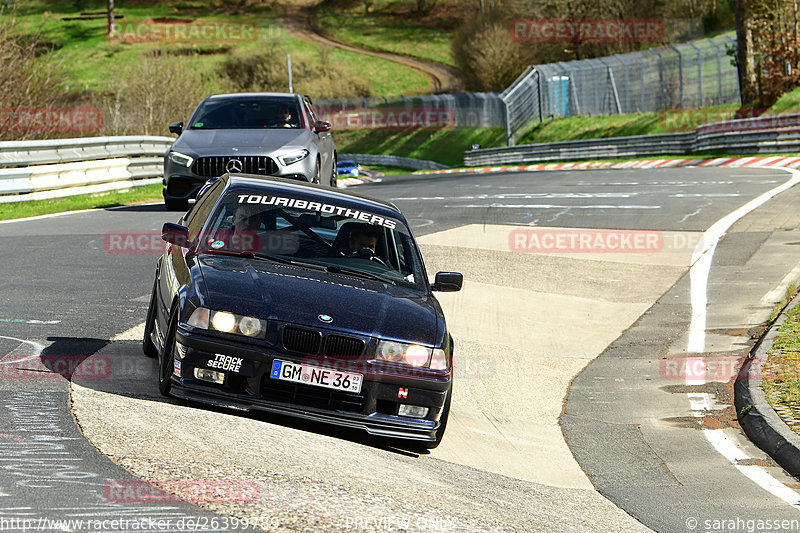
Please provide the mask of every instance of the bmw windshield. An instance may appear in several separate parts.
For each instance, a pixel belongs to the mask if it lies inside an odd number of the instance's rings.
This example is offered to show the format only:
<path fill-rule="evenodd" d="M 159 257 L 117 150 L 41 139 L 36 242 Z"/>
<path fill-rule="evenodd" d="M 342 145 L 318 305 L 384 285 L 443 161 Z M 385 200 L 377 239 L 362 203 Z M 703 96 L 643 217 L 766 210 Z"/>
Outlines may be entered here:
<path fill-rule="evenodd" d="M 209 219 L 199 241 L 198 251 L 202 253 L 236 254 L 304 265 L 342 275 L 371 279 L 412 288 L 423 291 L 427 290 L 424 271 L 414 242 L 405 223 L 398 219 L 347 206 L 298 198 L 264 195 L 230 194 L 223 198 Z"/>

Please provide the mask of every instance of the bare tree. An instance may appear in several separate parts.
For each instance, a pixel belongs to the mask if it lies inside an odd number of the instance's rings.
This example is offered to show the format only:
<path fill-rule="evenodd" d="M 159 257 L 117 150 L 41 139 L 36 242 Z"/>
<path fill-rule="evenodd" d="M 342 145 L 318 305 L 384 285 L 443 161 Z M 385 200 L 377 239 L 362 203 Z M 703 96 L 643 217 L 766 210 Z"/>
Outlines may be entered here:
<path fill-rule="evenodd" d="M 756 74 L 754 56 L 751 13 L 750 14 L 749 0 L 735 0 L 735 10 L 737 41 L 737 51 L 736 60 L 739 80 L 741 103 L 745 106 L 752 105 L 756 97 Z"/>
<path fill-rule="evenodd" d="M 416 0 L 416 14 L 420 16 L 426 16 L 430 14 L 436 6 L 438 0 Z"/>
<path fill-rule="evenodd" d="M 115 20 L 114 11 L 114 0 L 107 0 L 108 24 L 108 28 L 107 33 L 109 37 L 114 37 L 116 34 Z"/>

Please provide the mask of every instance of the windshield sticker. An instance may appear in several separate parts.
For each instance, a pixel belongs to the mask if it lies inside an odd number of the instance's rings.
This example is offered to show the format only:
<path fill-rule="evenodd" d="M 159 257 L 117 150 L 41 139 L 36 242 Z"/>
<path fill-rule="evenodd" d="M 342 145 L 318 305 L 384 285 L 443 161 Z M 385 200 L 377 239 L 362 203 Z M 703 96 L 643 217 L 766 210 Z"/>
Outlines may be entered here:
<path fill-rule="evenodd" d="M 204 125 L 204 123 L 202 122 L 198 122 L 193 126 L 196 128 L 202 128 Z"/>
<path fill-rule="evenodd" d="M 218 240 L 210 244 L 211 247 L 215 249 L 219 249 L 225 246 L 225 245 L 224 241 Z"/>
<path fill-rule="evenodd" d="M 383 226 L 390 229 L 394 229 L 397 225 L 396 221 L 366 212 L 333 205 L 299 199 L 264 195 L 238 195 L 238 203 L 269 205 L 280 206 L 299 209 L 306 209 L 323 213 L 345 216 L 349 218 L 358 219 L 371 224 Z"/>

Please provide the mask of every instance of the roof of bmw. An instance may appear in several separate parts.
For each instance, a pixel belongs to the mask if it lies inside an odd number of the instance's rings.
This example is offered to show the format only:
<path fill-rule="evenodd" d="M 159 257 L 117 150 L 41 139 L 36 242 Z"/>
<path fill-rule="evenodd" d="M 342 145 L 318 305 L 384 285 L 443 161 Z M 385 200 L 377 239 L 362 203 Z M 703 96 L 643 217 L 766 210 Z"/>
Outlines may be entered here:
<path fill-rule="evenodd" d="M 391 210 L 396 215 L 401 212 L 393 203 L 354 192 L 338 189 L 333 189 L 323 185 L 307 183 L 282 178 L 258 176 L 241 174 L 226 174 L 221 179 L 229 179 L 229 188 L 232 192 L 245 189 L 251 193 L 257 193 L 259 189 L 269 190 L 274 192 L 279 191 L 284 194 L 296 193 L 305 196 L 311 196 L 328 201 L 343 200 L 354 205 L 369 209 Z"/>

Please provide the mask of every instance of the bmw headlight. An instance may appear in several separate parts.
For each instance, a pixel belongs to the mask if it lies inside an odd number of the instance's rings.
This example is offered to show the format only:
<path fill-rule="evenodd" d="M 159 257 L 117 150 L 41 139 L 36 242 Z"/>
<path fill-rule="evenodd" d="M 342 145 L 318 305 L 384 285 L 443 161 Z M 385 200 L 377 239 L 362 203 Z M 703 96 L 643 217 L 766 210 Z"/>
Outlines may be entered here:
<path fill-rule="evenodd" d="M 169 160 L 178 165 L 183 166 L 188 168 L 193 164 L 194 158 L 190 156 L 172 150 L 169 154 Z"/>
<path fill-rule="evenodd" d="M 296 163 L 303 160 L 308 156 L 310 152 L 306 148 L 298 151 L 294 152 L 278 157 L 278 158 L 283 165 L 286 166 Z"/>
<path fill-rule="evenodd" d="M 242 335 L 255 338 L 265 338 L 266 332 L 266 320 L 253 317 L 240 315 L 224 311 L 216 311 L 198 307 L 192 314 L 187 322 L 188 325 L 198 328 Z"/>
<path fill-rule="evenodd" d="M 405 364 L 417 367 L 428 367 L 431 359 L 432 349 L 424 346 L 413 344 L 409 344 L 393 341 L 382 340 L 378 343 L 376 355 L 378 360 Z"/>

